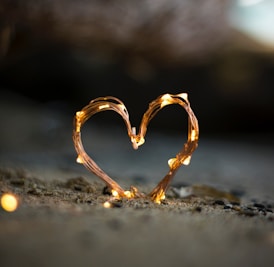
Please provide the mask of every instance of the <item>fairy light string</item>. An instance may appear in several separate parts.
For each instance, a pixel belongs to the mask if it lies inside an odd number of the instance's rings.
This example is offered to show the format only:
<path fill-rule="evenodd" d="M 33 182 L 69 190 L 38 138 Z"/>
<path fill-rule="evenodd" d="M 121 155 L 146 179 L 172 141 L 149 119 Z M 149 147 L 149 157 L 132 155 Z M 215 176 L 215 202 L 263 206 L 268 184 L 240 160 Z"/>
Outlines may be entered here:
<path fill-rule="evenodd" d="M 190 106 L 190 102 L 188 100 L 188 96 L 186 93 L 174 94 L 165 94 L 161 95 L 151 102 L 147 110 L 144 114 L 141 121 L 138 134 L 136 134 L 136 128 L 131 126 L 127 109 L 121 100 L 112 96 L 100 97 L 93 100 L 80 111 L 76 112 L 74 119 L 73 140 L 76 151 L 78 155 L 77 162 L 82 164 L 90 171 L 102 179 L 111 190 L 114 197 L 123 197 L 127 198 L 144 197 L 145 195 L 141 193 L 134 187 L 126 191 L 97 165 L 89 156 L 84 149 L 81 138 L 81 128 L 86 121 L 95 114 L 101 112 L 111 110 L 118 113 L 124 120 L 130 140 L 134 149 L 136 149 L 145 143 L 145 137 L 149 123 L 157 113 L 167 105 L 178 104 L 185 109 L 188 114 L 188 138 L 182 149 L 177 154 L 175 157 L 168 160 L 169 171 L 166 175 L 148 195 L 154 202 L 159 203 L 165 198 L 165 194 L 173 178 L 181 165 L 189 165 L 193 153 L 198 146 L 199 130 L 198 121 Z"/>

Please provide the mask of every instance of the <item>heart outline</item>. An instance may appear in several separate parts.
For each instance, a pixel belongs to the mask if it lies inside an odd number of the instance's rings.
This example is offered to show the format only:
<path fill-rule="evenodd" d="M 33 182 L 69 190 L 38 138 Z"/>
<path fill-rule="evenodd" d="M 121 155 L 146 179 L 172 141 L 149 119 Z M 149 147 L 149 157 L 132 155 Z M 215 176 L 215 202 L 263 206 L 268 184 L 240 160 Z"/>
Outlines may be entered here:
<path fill-rule="evenodd" d="M 139 146 L 143 145 L 145 141 L 145 137 L 149 123 L 159 111 L 167 105 L 178 104 L 184 108 L 188 114 L 188 138 L 182 149 L 177 153 L 175 158 L 170 159 L 168 162 L 170 168 L 169 171 L 153 190 L 148 195 L 154 202 L 159 203 L 165 198 L 165 193 L 176 173 L 182 164 L 187 165 L 189 164 L 192 154 L 198 146 L 199 130 L 198 120 L 192 110 L 186 93 L 172 94 L 167 93 L 159 96 L 156 99 L 149 103 L 149 107 L 144 114 L 141 121 L 138 134 L 136 134 L 136 128 L 131 126 L 127 109 L 123 102 L 119 99 L 112 96 L 99 97 L 90 101 L 88 105 L 84 106 L 82 110 L 77 112 L 74 117 L 73 140 L 75 149 L 78 155 L 77 162 L 82 164 L 90 171 L 96 175 L 106 183 L 112 190 L 113 195 L 117 197 L 124 197 L 128 198 L 137 197 L 144 197 L 144 194 L 140 193 L 136 188 L 132 186 L 130 191 L 126 191 L 97 165 L 89 156 L 84 149 L 81 138 L 81 128 L 88 119 L 97 113 L 109 110 L 111 110 L 119 114 L 123 119 L 127 129 L 128 135 L 134 149 L 138 149 Z"/>

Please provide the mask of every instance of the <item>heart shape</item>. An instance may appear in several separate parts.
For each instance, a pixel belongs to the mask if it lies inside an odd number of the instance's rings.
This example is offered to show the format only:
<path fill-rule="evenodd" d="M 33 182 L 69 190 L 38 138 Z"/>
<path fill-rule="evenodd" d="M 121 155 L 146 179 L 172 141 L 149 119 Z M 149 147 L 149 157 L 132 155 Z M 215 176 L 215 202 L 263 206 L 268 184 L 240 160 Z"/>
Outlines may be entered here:
<path fill-rule="evenodd" d="M 149 196 L 154 202 L 159 203 L 165 198 L 165 193 L 169 186 L 175 174 L 182 164 L 187 165 L 189 164 L 192 154 L 198 145 L 199 130 L 198 121 L 192 110 L 186 93 L 182 93 L 174 95 L 166 93 L 160 96 L 151 102 L 147 110 L 144 114 L 141 122 L 138 134 L 136 134 L 136 128 L 131 126 L 129 115 L 125 106 L 122 101 L 117 98 L 111 96 L 99 97 L 93 100 L 80 111 L 76 112 L 74 119 L 73 140 L 76 151 L 78 153 L 77 162 L 83 164 L 88 170 L 92 172 L 100 178 L 111 188 L 113 196 L 130 198 L 137 197 L 144 197 L 144 194 L 140 193 L 136 188 L 132 186 L 130 191 L 126 191 L 116 182 L 105 173 L 89 156 L 84 149 L 81 138 L 81 127 L 90 117 L 97 113 L 109 110 L 116 112 L 122 117 L 125 123 L 130 140 L 134 149 L 136 149 L 144 143 L 148 125 L 155 115 L 165 106 L 173 104 L 178 104 L 184 108 L 188 114 L 188 138 L 182 149 L 177 153 L 176 157 L 169 159 L 168 163 L 170 170 L 166 175 L 151 192 Z"/>

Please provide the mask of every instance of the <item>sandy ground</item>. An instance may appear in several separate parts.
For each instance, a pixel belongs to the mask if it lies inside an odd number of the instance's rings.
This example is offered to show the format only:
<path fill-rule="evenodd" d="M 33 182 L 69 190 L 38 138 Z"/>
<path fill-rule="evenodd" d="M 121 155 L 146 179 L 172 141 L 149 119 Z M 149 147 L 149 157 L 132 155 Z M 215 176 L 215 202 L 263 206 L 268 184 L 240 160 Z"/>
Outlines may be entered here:
<path fill-rule="evenodd" d="M 1 134 L 0 175 L 0 195 L 11 191 L 19 200 L 19 208 L 14 212 L 0 211 L 0 266 L 176 266 L 273 266 L 274 258 L 274 165 L 274 148 L 271 135 L 229 136 L 218 138 L 210 136 L 201 136 L 198 149 L 194 153 L 191 164 L 178 172 L 164 202 L 160 204 L 156 204 L 147 199 L 123 200 L 112 200 L 110 196 L 104 193 L 104 185 L 99 179 L 75 162 L 76 156 L 71 138 L 72 128 L 72 114 L 25 101 L 16 101 L 2 97 L 0 108 Z M 167 159 L 177 153 L 183 144 L 185 139 L 177 134 L 153 132 L 148 134 L 146 145 L 137 151 L 132 150 L 123 128 L 107 128 L 96 125 L 83 137 L 88 151 L 109 174 L 126 188 L 133 184 L 144 192 L 149 192 L 165 174 L 167 170 Z M 193 191 L 187 198 L 174 193 L 174 188 L 183 192 L 187 188 Z M 105 208 L 103 204 L 110 199 L 112 208 Z"/>

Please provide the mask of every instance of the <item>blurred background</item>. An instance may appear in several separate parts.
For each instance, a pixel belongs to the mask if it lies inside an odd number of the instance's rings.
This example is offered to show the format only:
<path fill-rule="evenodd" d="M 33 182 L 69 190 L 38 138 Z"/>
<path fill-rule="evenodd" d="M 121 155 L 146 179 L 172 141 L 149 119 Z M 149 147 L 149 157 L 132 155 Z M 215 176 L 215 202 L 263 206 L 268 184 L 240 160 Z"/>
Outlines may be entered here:
<path fill-rule="evenodd" d="M 134 124 L 139 124 L 141 117 L 149 102 L 162 93 L 174 93 L 187 92 L 193 109 L 198 117 L 202 133 L 222 134 L 244 132 L 273 132 L 274 68 L 274 0 L 200 0 L 196 1 L 184 0 L 130 0 L 79 1 L 67 0 L 23 0 L 2 0 L 0 4 L 0 84 L 2 100 L 12 92 L 51 107 L 64 108 L 71 114 L 85 105 L 92 99 L 99 96 L 112 95 L 121 99 L 126 105 Z M 176 113 L 164 112 L 154 126 L 168 124 L 171 129 L 177 125 L 168 122 L 172 117 L 176 118 Z"/>
<path fill-rule="evenodd" d="M 141 118 L 149 103 L 161 94 L 168 93 L 177 94 L 182 92 L 187 93 L 193 110 L 199 121 L 200 133 L 199 146 L 189 166 L 178 173 L 178 181 L 217 185 L 227 190 L 227 186 L 237 188 L 244 186 L 252 197 L 263 193 L 262 199 L 273 198 L 274 122 L 274 0 L 115 0 L 21 0 L 1 0 L 0 8 L 0 165 L 8 165 L 38 168 L 37 174 L 52 178 L 66 174 L 71 178 L 72 173 L 91 175 L 85 168 L 75 162 L 76 154 L 72 140 L 73 116 L 94 98 L 110 95 L 120 98 L 125 104 L 129 112 L 132 125 L 138 128 Z M 150 124 L 146 144 L 136 152 L 132 150 L 120 117 L 111 111 L 97 114 L 87 125 L 98 125 L 90 131 L 82 131 L 85 148 L 104 170 L 112 177 L 132 183 L 150 181 L 155 183 L 168 171 L 167 158 L 177 154 L 187 135 L 187 113 L 179 106 L 172 105 L 159 112 Z M 156 134 L 150 139 L 150 133 Z"/>

